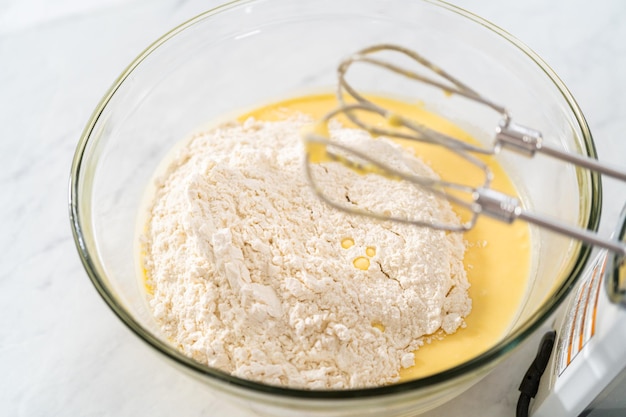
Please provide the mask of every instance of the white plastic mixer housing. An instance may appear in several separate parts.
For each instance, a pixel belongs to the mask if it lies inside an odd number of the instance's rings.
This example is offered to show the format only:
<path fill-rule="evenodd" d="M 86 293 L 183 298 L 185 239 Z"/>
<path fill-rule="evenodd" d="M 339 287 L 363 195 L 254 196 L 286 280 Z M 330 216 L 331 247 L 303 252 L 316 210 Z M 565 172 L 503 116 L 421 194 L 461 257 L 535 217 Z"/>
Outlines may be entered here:
<path fill-rule="evenodd" d="M 626 307 L 623 294 L 615 294 L 615 286 L 624 282 L 624 266 L 621 270 L 613 262 L 615 255 L 603 250 L 597 253 L 588 266 L 581 280 L 558 315 L 554 324 L 557 336 L 553 351 L 532 407 L 532 417 L 541 417 L 581 416 L 588 417 L 614 417 L 626 415 Z"/>

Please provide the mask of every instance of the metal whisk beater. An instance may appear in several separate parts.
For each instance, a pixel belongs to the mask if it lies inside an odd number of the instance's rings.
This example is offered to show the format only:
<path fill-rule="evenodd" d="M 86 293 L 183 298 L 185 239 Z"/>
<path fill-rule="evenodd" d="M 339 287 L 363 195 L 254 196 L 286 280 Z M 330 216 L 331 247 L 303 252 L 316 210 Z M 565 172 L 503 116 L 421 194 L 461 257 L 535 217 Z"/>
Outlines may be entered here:
<path fill-rule="evenodd" d="M 626 243 L 603 238 L 592 232 L 525 210 L 518 199 L 490 188 L 493 176 L 487 164 L 475 155 L 495 155 L 504 150 L 512 150 L 528 157 L 540 153 L 626 182 L 626 172 L 593 159 L 559 150 L 544 143 L 541 132 L 514 123 L 506 108 L 489 100 L 414 51 L 397 45 L 383 44 L 365 48 L 343 60 L 338 67 L 338 83 L 337 96 L 340 106 L 327 114 L 316 128 L 304 135 L 306 150 L 306 174 L 309 182 L 318 197 L 335 208 L 355 214 L 449 231 L 466 231 L 474 227 L 479 216 L 484 215 L 509 223 L 519 219 L 595 246 L 601 247 L 621 255 L 626 255 Z M 501 120 L 496 130 L 493 146 L 477 146 L 430 128 L 400 114 L 395 113 L 373 102 L 357 91 L 347 80 L 347 72 L 354 63 L 362 63 L 375 66 L 440 89 L 449 95 L 457 95 L 492 109 L 501 115 Z M 328 196 L 312 174 L 312 166 L 320 160 L 314 154 L 313 149 L 324 152 L 324 161 L 335 161 L 352 170 L 381 175 L 390 179 L 407 181 L 470 212 L 470 219 L 459 225 L 445 224 L 424 220 L 400 217 L 339 203 Z M 456 155 L 483 172 L 483 182 L 478 185 L 461 184 L 419 175 L 389 166 L 373 156 L 331 139 L 326 129 L 327 123 L 339 115 L 344 115 L 354 124 L 372 135 L 420 142 L 442 147 Z M 431 75 L 424 75 L 378 57 L 377 53 L 390 51 L 404 55 Z M 359 115 L 370 112 L 387 120 L 386 127 L 369 123 Z"/>

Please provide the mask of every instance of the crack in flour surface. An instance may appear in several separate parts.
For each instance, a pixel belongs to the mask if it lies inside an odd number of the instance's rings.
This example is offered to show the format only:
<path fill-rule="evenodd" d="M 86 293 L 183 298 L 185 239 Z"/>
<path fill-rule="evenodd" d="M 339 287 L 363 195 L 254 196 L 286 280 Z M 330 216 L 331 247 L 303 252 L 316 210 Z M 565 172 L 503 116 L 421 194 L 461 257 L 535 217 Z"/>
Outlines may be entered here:
<path fill-rule="evenodd" d="M 142 241 L 147 284 L 152 289 L 149 304 L 164 333 L 183 353 L 200 362 L 240 377 L 270 384 L 309 389 L 334 389 L 378 386 L 398 382 L 400 369 L 414 365 L 414 352 L 432 335 L 455 333 L 471 310 L 467 277 L 463 266 L 464 246 L 462 235 L 348 215 L 325 205 L 311 191 L 303 171 L 304 152 L 300 137 L 301 128 L 311 122 L 302 116 L 283 121 L 263 122 L 250 119 L 242 124 L 232 123 L 195 135 L 173 158 L 170 165 L 158 178 Z M 324 186 L 338 193 L 335 197 L 400 216 L 404 214 L 447 223 L 460 222 L 447 203 L 406 182 L 385 179 L 373 174 L 359 175 L 330 163 L 313 166 Z M 407 170 L 407 163 L 398 159 L 398 145 L 383 138 L 374 140 L 364 131 L 331 126 L 333 138 Z M 436 176 L 428 166 L 410 156 L 410 169 L 419 175 Z"/>

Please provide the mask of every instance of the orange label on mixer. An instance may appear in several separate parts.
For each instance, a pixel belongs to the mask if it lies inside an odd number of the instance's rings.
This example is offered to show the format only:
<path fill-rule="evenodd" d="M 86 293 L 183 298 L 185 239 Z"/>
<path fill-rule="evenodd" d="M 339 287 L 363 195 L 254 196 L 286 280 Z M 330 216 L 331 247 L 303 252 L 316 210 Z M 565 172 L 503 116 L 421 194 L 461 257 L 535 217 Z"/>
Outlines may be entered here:
<path fill-rule="evenodd" d="M 562 325 L 558 344 L 557 355 L 557 371 L 559 375 L 564 371 L 586 344 L 595 334 L 597 315 L 597 311 L 599 296 L 603 279 L 607 257 L 606 255 L 597 259 L 588 277 L 580 284 L 567 312 L 567 316 Z"/>

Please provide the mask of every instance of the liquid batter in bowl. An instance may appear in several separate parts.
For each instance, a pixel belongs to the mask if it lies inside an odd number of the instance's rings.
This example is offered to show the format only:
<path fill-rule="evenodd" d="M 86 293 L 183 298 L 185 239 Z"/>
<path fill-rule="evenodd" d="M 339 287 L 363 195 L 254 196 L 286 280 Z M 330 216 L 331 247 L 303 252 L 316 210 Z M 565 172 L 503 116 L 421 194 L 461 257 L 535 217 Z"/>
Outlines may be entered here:
<path fill-rule="evenodd" d="M 482 93 L 511 107 L 523 123 L 541 131 L 547 144 L 594 157 L 594 144 L 580 107 L 553 71 L 529 48 L 489 22 L 440 1 L 392 1 L 383 8 L 379 0 L 324 0 L 296 2 L 288 0 L 236 1 L 198 16 L 162 37 L 137 57 L 113 84 L 94 111 L 77 146 L 71 173 L 70 217 L 77 249 L 86 271 L 99 294 L 120 320 L 160 357 L 196 378 L 202 387 L 260 415 L 288 417 L 299 416 L 414 416 L 452 399 L 485 376 L 546 321 L 569 293 L 589 256 L 588 247 L 537 229 L 532 230 L 533 260 L 528 286 L 515 284 L 514 275 L 505 271 L 495 278 L 495 295 L 482 297 L 477 281 L 483 276 L 468 269 L 473 311 L 464 319 L 467 326 L 450 335 L 433 351 L 451 364 L 454 360 L 443 348 L 457 336 L 477 328 L 470 322 L 478 315 L 481 301 L 506 306 L 498 297 L 514 296 L 525 300 L 509 304 L 513 328 L 506 332 L 510 320 L 502 318 L 506 335 L 496 335 L 500 342 L 474 359 L 433 375 L 383 386 L 353 390 L 311 390 L 257 383 L 208 367 L 182 353 L 166 335 L 146 302 L 146 287 L 138 284 L 136 240 L 137 217 L 145 190 L 172 145 L 208 121 L 262 103 L 270 97 L 286 97 L 298 90 L 324 88 L 337 82 L 332 70 L 341 58 L 371 42 L 386 42 L 411 46 Z M 600 223 L 601 187 L 597 176 L 541 158 L 528 159 L 502 155 L 498 157 L 532 210 L 592 230 Z M 400 89 L 378 78 L 371 83 L 363 78 L 364 86 L 393 96 L 418 97 L 452 121 L 461 119 L 445 112 L 450 98 L 437 91 L 425 96 Z M 468 115 L 462 107 L 458 109 L 472 122 L 461 125 L 480 140 L 489 138 L 478 135 L 496 125 L 480 113 Z M 522 253 L 490 258 L 495 268 L 513 267 L 511 263 L 519 258 L 526 270 L 529 263 Z M 353 236 L 343 236 L 334 241 L 340 254 L 342 238 L 353 237 L 367 257 L 367 246 Z M 484 249 L 499 250 L 498 235 Z M 501 234 L 504 247 L 512 235 L 508 229 Z M 381 245 L 374 245 L 376 258 L 384 256 Z M 501 320 L 485 306 L 488 320 Z M 478 264 L 469 251 L 464 262 Z M 486 239 L 478 235 L 473 241 L 483 243 Z M 477 319 L 478 326 L 489 322 Z"/>
<path fill-rule="evenodd" d="M 431 375 L 452 367 L 479 355 L 500 341 L 513 324 L 525 296 L 530 266 L 530 237 L 528 227 L 522 223 L 507 225 L 481 217 L 477 226 L 463 236 L 465 251 L 462 265 L 470 285 L 469 290 L 459 281 L 449 287 L 458 292 L 466 292 L 471 300 L 471 314 L 467 305 L 435 323 L 434 327 L 425 326 L 417 338 L 405 344 L 416 349 L 413 355 L 403 355 L 395 363 L 392 374 L 379 378 L 379 385 Z M 161 323 L 164 333 L 188 355 L 201 362 L 232 372 L 228 362 L 232 357 L 250 355 L 240 347 L 233 348 L 209 341 L 216 336 L 196 325 L 200 321 L 218 320 L 225 315 L 220 305 L 203 310 L 206 314 L 185 315 L 175 324 L 164 319 L 173 303 L 189 303 L 191 295 L 210 305 L 213 294 L 198 294 L 198 285 L 178 287 L 177 291 L 190 295 L 181 297 L 166 296 L 163 300 L 156 300 L 162 295 L 160 286 L 169 281 L 176 280 L 177 276 L 157 277 L 160 272 L 153 266 L 158 262 L 151 250 L 160 243 L 158 234 L 148 233 L 148 244 L 144 245 L 142 278 L 150 295 L 153 313 Z M 331 94 L 300 97 L 261 107 L 240 116 L 237 122 L 244 126 L 252 121 L 275 122 L 301 117 L 316 120 L 335 106 L 335 98 Z M 367 273 L 385 254 L 385 242 L 367 241 L 367 235 L 344 234 L 336 238 L 337 254 L 350 251 L 349 257 L 356 273 Z M 262 375 L 241 371 L 234 371 L 236 375 L 275 384 L 311 388 L 346 388 L 372 385 L 371 381 L 364 382 L 356 376 L 352 378 L 353 385 L 342 385 L 337 378 L 313 377 L 305 380 L 267 375 L 271 371 L 263 370 Z M 414 152 L 436 172 L 445 172 L 448 179 L 461 178 L 479 174 L 435 147 L 413 145 Z M 412 104 L 397 100 L 378 98 L 394 112 L 418 114 L 422 122 L 452 135 L 472 140 L 456 126 Z M 242 314 L 257 315 L 257 323 L 260 327 L 270 318 L 280 316 L 280 292 L 268 291 L 266 287 L 255 287 L 266 308 L 254 312 L 254 303 Z M 229 268 L 243 268 L 244 255 L 230 248 L 225 251 L 213 251 L 213 261 L 220 265 L 224 274 L 228 276 Z M 516 194 L 514 186 L 502 168 L 492 160 L 488 163 L 494 174 L 494 188 L 512 195 Z M 374 337 L 382 338 L 397 323 L 372 318 L 361 338 Z M 318 323 L 314 323 L 320 333 L 326 332 L 341 339 L 342 328 L 328 327 L 329 317 L 325 317 Z M 161 188 L 168 188 L 167 177 L 173 173 L 171 167 L 159 173 Z M 275 363 L 270 350 L 258 354 L 257 362 Z M 255 245 L 255 236 L 249 236 L 241 245 Z M 324 369 L 326 365 L 322 356 L 314 368 Z M 177 239 L 169 235 L 167 245 L 176 244 Z M 453 317 L 457 325 L 445 324 L 445 320 Z M 153 213 L 150 217 L 169 215 L 163 212 Z M 313 346 L 312 350 L 324 351 L 324 346 Z M 220 314 L 210 314 L 212 308 L 219 310 Z M 242 286 L 230 280 L 227 285 Z M 233 236 L 222 236 L 230 242 Z M 153 232 L 150 222 L 146 229 Z M 344 279 L 356 279 L 348 274 Z M 290 346 L 288 341 L 279 346 Z M 365 291 L 366 297 L 375 297 Z M 351 358 L 360 362 L 364 358 Z M 178 241 L 184 246 L 182 236 Z M 251 276 L 255 273 L 246 269 Z"/>

